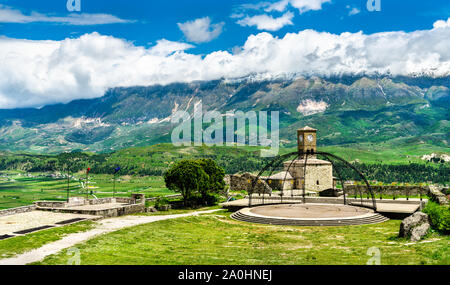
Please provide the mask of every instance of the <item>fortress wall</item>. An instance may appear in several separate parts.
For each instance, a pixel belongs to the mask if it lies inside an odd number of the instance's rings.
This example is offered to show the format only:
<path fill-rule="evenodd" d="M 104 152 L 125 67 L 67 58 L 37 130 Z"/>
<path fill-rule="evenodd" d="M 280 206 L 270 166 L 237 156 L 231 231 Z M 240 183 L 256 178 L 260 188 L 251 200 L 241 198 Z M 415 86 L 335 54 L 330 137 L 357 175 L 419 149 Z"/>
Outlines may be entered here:
<path fill-rule="evenodd" d="M 229 186 L 231 191 L 239 191 L 243 190 L 249 192 L 247 191 L 251 191 L 252 185 L 253 180 L 256 179 L 256 176 L 248 173 L 241 175 L 237 174 L 233 175 L 226 175 L 225 181 Z M 272 194 L 272 188 L 268 185 L 266 181 L 259 179 L 255 186 L 254 193 L 265 194 Z"/>

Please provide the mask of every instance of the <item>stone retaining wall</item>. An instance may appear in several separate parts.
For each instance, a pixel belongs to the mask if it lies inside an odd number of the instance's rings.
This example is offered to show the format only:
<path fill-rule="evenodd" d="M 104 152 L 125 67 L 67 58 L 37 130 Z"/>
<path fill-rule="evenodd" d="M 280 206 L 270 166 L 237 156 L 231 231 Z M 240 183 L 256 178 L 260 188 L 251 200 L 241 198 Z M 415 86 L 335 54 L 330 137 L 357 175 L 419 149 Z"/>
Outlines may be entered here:
<path fill-rule="evenodd" d="M 101 198 L 97 199 L 91 199 L 87 200 L 89 205 L 96 205 L 112 203 L 116 203 L 118 198 Z M 121 203 L 123 202 L 118 202 Z"/>
<path fill-rule="evenodd" d="M 252 190 L 253 181 L 256 179 L 256 175 L 253 175 L 249 173 L 245 173 L 241 175 L 237 174 L 233 175 L 228 175 L 225 177 L 225 181 L 229 186 L 231 191 L 239 191 L 244 190 L 248 192 Z M 266 181 L 260 179 L 255 183 L 254 193 L 263 194 L 272 194 L 272 188 L 268 185 Z"/>
<path fill-rule="evenodd" d="M 21 207 L 8 209 L 4 210 L 0 210 L 0 217 L 12 215 L 29 212 L 33 211 L 36 209 L 36 205 L 29 205 L 31 206 L 27 206 Z"/>
<path fill-rule="evenodd" d="M 429 193 L 429 187 L 409 186 L 389 186 L 371 185 L 372 191 L 377 195 L 387 195 L 392 196 L 396 195 L 417 196 L 423 195 L 424 196 Z M 346 194 L 351 196 L 356 195 L 362 194 L 367 195 L 367 187 L 364 185 L 345 185 Z"/>
<path fill-rule="evenodd" d="M 140 203 L 145 203 L 145 194 L 133 194 L 131 198 L 129 197 L 104 198 L 94 199 L 86 199 L 82 197 L 78 197 L 70 198 L 69 202 L 63 201 L 40 201 L 34 202 L 35 207 L 43 208 L 47 208 L 62 209 L 72 207 L 88 205 L 98 205 L 116 203 L 130 204 L 131 205 L 136 204 L 137 198 Z"/>
<path fill-rule="evenodd" d="M 133 204 L 135 203 L 135 200 L 131 198 L 122 197 L 118 197 L 114 199 L 116 200 L 115 201 L 118 203 Z"/>
<path fill-rule="evenodd" d="M 133 198 L 122 197 L 112 198 L 108 198 L 90 199 L 86 200 L 85 198 L 76 197 L 78 198 L 70 199 L 68 204 L 66 201 L 39 201 L 35 202 L 35 206 L 43 208 L 64 208 L 77 206 L 92 205 L 97 205 L 114 203 L 135 204 L 136 200 Z"/>
<path fill-rule="evenodd" d="M 395 195 L 415 196 L 426 195 L 430 196 L 432 200 L 442 205 L 449 205 L 449 200 L 443 192 L 444 188 L 432 185 L 423 187 L 417 186 L 387 186 L 371 185 L 372 189 L 377 196 L 381 194 L 384 195 L 394 196 Z M 345 185 L 345 190 L 348 196 L 352 196 L 356 195 L 357 197 L 361 192 L 363 195 L 367 195 L 367 190 L 366 186 L 362 185 Z"/>
<path fill-rule="evenodd" d="M 65 208 L 67 203 L 64 201 L 37 201 L 33 203 L 36 205 L 34 206 L 45 208 Z"/>
<path fill-rule="evenodd" d="M 110 217 L 115 217 L 137 213 L 145 212 L 145 194 L 132 194 L 131 198 L 124 197 L 93 199 L 86 199 L 82 197 L 76 197 L 69 199 L 69 202 L 60 202 L 44 201 L 34 202 L 38 210 L 53 211 L 53 212 L 66 213 L 100 216 L 105 218 Z M 91 209 L 69 208 L 75 206 L 94 205 L 111 204 L 115 203 L 125 204 L 123 205 L 116 205 L 106 209 L 98 208 L 100 209 Z"/>
<path fill-rule="evenodd" d="M 64 208 L 42 208 L 41 210 L 56 212 L 61 213 L 66 213 L 86 215 L 100 216 L 104 218 L 115 217 L 138 213 L 142 213 L 146 211 L 145 204 L 139 204 L 125 205 L 123 206 L 101 210 L 75 210 Z"/>
<path fill-rule="evenodd" d="M 430 195 L 432 200 L 440 204 L 441 205 L 448 205 L 449 203 L 449 201 L 445 194 L 443 192 L 444 189 L 432 185 L 430 186 L 429 187 L 429 195 Z"/>

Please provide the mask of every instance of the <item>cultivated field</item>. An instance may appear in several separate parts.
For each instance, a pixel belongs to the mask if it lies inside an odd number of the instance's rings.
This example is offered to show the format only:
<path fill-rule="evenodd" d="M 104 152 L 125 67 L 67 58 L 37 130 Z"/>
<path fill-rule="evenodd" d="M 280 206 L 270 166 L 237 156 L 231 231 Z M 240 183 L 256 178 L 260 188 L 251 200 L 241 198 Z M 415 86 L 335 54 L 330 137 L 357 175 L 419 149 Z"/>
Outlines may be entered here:
<path fill-rule="evenodd" d="M 29 205 L 38 200 L 65 200 L 67 197 L 67 178 L 59 178 L 45 177 L 49 174 L 41 173 L 35 173 L 29 174 L 22 172 L 3 172 L 0 175 L 0 210 L 5 209 Z M 131 193 L 144 193 L 147 197 L 151 197 L 174 194 L 174 193 L 166 188 L 162 177 L 140 177 L 122 176 L 117 178 L 116 183 L 116 190 L 117 196 L 125 197 L 129 197 Z M 105 197 L 111 197 L 113 193 L 113 175 L 90 175 L 91 186 L 96 188 L 91 189 L 98 198 Z M 85 197 L 85 192 L 81 187 L 80 178 L 82 179 L 86 176 L 76 173 L 70 182 L 70 196 L 81 196 Z"/>

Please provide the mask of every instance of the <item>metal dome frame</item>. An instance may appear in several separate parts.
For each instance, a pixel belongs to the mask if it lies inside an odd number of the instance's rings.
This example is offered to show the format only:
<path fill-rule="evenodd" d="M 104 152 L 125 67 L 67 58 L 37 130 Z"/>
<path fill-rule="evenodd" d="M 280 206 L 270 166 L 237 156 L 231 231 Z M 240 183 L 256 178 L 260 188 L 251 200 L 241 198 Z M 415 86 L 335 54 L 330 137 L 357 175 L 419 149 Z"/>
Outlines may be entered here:
<path fill-rule="evenodd" d="M 248 191 L 249 197 L 249 207 L 262 205 L 253 203 L 254 198 L 253 196 L 255 188 L 262 175 L 270 169 L 269 177 L 271 177 L 276 168 L 286 160 L 291 157 L 294 157 L 286 171 L 285 177 L 282 182 L 282 188 L 279 203 L 274 199 L 269 199 L 273 202 L 267 204 L 283 204 L 284 188 L 286 181 L 287 175 L 295 160 L 300 158 L 304 158 L 303 175 L 302 192 L 302 197 L 301 201 L 306 205 L 306 184 L 307 166 L 308 158 L 319 155 L 325 160 L 331 163 L 332 166 L 342 187 L 343 195 L 343 201 L 344 205 L 360 206 L 370 208 L 377 212 L 376 198 L 373 191 L 365 176 L 353 165 L 344 159 L 336 155 L 327 152 L 317 151 L 316 152 L 312 151 L 304 152 L 300 151 L 297 151 L 286 154 L 277 156 L 264 166 L 257 176 L 257 177 L 253 179 L 250 191 Z M 367 191 L 370 195 L 371 201 L 373 203 L 364 203 L 363 198 L 363 194 L 360 188 L 359 192 L 360 196 L 360 203 L 355 202 L 351 203 L 347 197 L 344 181 L 340 167 L 337 167 L 335 163 L 332 159 L 334 159 L 342 163 L 346 167 L 351 169 L 357 173 L 360 178 L 364 181 Z M 258 200 L 262 200 L 262 204 L 265 205 L 265 194 Z M 291 193 L 291 198 L 294 198 L 294 192 L 292 188 Z"/>

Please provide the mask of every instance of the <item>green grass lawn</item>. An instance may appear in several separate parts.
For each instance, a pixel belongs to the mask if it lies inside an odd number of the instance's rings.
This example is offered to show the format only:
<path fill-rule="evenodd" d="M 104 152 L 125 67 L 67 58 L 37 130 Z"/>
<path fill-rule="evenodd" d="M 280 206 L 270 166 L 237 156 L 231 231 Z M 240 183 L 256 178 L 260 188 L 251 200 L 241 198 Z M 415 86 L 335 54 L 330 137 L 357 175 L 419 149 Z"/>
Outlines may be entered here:
<path fill-rule="evenodd" d="M 13 175 L 6 178 L 0 178 L 0 210 L 5 209 L 29 205 L 38 200 L 65 200 L 67 196 L 67 179 L 58 179 L 43 177 L 37 177 L 40 173 L 33 173 L 33 177 L 27 177 L 22 173 L 12 173 Z M 166 188 L 162 177 L 141 177 L 123 176 L 117 178 L 116 185 L 117 196 L 122 197 L 129 197 L 131 193 L 142 193 L 149 197 L 176 194 Z M 91 185 L 99 188 L 93 190 L 98 198 L 105 197 L 111 197 L 113 194 L 113 184 L 112 175 L 90 175 L 90 181 L 94 182 Z M 71 180 L 70 185 L 70 196 L 85 196 L 79 181 L 75 180 Z M 75 174 L 75 178 L 84 178 L 84 175 L 79 174 Z"/>
<path fill-rule="evenodd" d="M 48 243 L 53 242 L 59 240 L 65 236 L 72 233 L 84 232 L 93 228 L 94 226 L 94 222 L 88 221 L 78 223 L 61 227 L 54 228 L 34 233 L 29 234 L 24 236 L 20 236 L 0 241 L 0 258 L 8 258 L 40 247 Z"/>
<path fill-rule="evenodd" d="M 400 221 L 392 220 L 381 224 L 344 227 L 290 227 L 250 224 L 231 220 L 227 212 L 222 211 L 212 214 L 157 222 L 125 229 L 98 237 L 76 246 L 81 251 L 81 264 L 121 264 L 152 265 L 156 264 L 173 265 L 223 265 L 322 264 L 366 264 L 371 257 L 367 253 L 369 248 L 376 247 L 381 251 L 381 264 L 450 264 L 450 237 L 432 233 L 424 243 L 409 244 L 408 240 L 397 238 Z M 57 255 L 50 256 L 38 264 L 66 264 L 68 257 L 65 250 Z"/>

